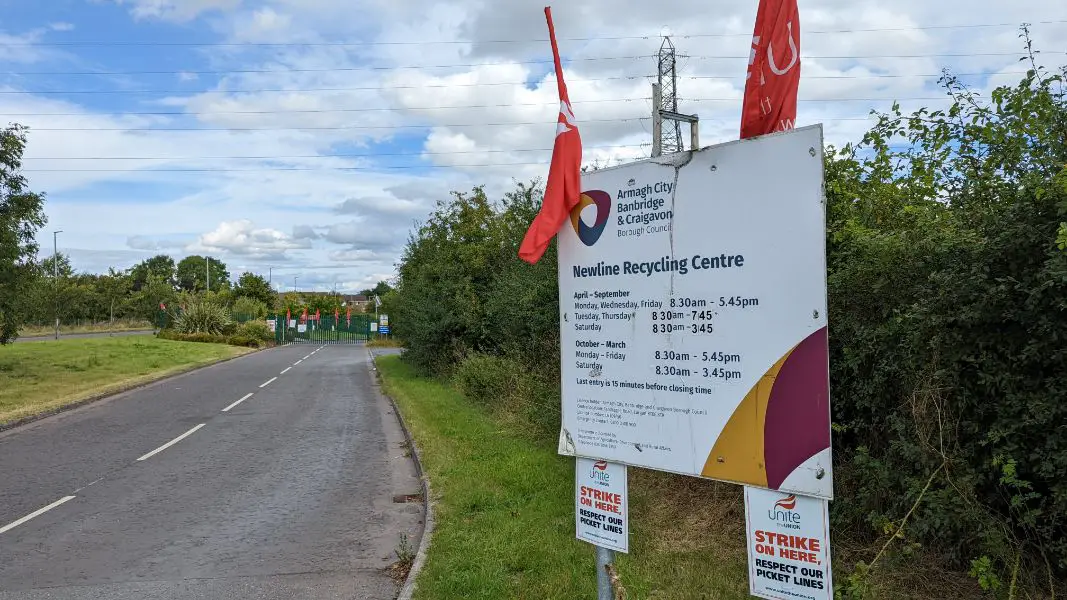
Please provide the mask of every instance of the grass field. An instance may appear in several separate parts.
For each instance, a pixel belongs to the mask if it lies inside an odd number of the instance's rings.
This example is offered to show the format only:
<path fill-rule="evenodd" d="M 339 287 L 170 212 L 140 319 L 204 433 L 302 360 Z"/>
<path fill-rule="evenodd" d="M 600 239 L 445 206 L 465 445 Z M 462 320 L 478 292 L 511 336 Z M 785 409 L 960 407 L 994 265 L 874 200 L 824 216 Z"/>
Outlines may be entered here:
<path fill-rule="evenodd" d="M 251 349 L 222 345 L 169 341 L 147 336 L 70 339 L 43 343 L 14 344 L 0 348 L 0 425 L 40 413 L 49 411 L 91 396 L 136 385 L 187 369 L 245 353 Z"/>
<path fill-rule="evenodd" d="M 396 400 L 418 445 L 436 498 L 435 513 L 437 522 L 426 565 L 418 577 L 415 598 L 426 600 L 481 598 L 566 599 L 595 597 L 595 568 L 593 547 L 574 538 L 574 460 L 558 456 L 554 448 L 533 440 L 475 406 L 447 384 L 419 377 L 396 356 L 377 359 L 385 391 Z M 630 600 L 748 599 L 744 552 L 743 515 L 738 512 L 740 488 L 692 479 L 679 486 L 676 478 L 639 469 L 630 469 L 631 555 L 618 558 L 618 572 Z"/>
<path fill-rule="evenodd" d="M 111 324 L 107 322 L 90 323 L 75 325 L 60 325 L 60 334 L 93 333 L 113 331 L 117 332 L 147 329 L 152 329 L 152 324 L 146 320 L 135 320 L 120 319 Z M 54 334 L 54 327 L 34 325 L 23 327 L 19 332 L 20 337 L 33 337 L 46 336 Z"/>

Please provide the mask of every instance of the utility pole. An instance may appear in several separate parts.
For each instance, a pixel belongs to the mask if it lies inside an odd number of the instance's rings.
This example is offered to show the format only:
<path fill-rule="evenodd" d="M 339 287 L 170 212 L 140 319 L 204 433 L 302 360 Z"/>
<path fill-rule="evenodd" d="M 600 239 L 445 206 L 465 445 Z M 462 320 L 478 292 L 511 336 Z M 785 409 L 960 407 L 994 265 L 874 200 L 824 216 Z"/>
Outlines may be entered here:
<path fill-rule="evenodd" d="M 297 284 L 298 276 L 294 276 L 294 280 L 293 289 L 294 293 L 296 293 L 298 288 L 297 289 Z"/>
<path fill-rule="evenodd" d="M 206 258 L 206 291 L 210 292 L 210 258 L 208 255 Z"/>
<path fill-rule="evenodd" d="M 272 271 L 273 267 L 271 265 L 269 268 L 268 281 L 269 288 L 270 286 L 273 291 L 272 284 Z"/>
<path fill-rule="evenodd" d="M 54 269 L 54 310 L 55 332 L 55 339 L 59 340 L 59 327 L 58 306 L 59 302 L 58 293 L 58 257 L 57 234 L 64 231 L 60 230 L 53 231 L 54 245 L 53 265 Z"/>

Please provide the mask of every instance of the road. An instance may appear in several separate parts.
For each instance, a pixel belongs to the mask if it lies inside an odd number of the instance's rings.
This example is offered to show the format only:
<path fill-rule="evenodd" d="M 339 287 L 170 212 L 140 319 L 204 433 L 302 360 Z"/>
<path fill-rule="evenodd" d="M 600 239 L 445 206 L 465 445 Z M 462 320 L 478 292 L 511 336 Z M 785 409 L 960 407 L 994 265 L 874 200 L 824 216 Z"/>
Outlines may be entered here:
<path fill-rule="evenodd" d="M 155 330 L 149 329 L 143 330 L 119 331 L 113 332 L 73 333 L 60 333 L 59 339 L 85 338 L 120 337 L 138 335 L 146 335 L 153 334 Z M 30 342 L 55 341 L 54 335 L 48 335 L 46 336 L 33 336 L 16 338 L 15 342 Z"/>
<path fill-rule="evenodd" d="M 419 484 L 389 403 L 377 393 L 363 346 L 295 345 L 257 353 L 162 382 L 0 434 L 0 600 L 34 600 L 254 598 L 275 599 L 394 598 L 396 586 L 386 573 L 403 534 L 417 547 L 421 504 L 394 502 L 395 496 L 419 492 Z"/>

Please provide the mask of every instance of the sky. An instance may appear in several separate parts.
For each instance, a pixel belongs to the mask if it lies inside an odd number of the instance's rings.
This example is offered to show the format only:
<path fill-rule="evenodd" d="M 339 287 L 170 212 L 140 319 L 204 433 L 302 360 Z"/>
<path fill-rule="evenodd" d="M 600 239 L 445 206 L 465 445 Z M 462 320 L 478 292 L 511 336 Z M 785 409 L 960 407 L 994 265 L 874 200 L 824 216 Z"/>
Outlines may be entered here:
<path fill-rule="evenodd" d="M 277 289 L 357 291 L 392 276 L 410 232 L 452 191 L 480 185 L 497 197 L 519 182 L 546 176 L 559 106 L 541 2 L 472 0 L 49 0 L 0 0 L 0 121 L 30 127 L 23 167 L 32 190 L 45 193 L 48 224 L 38 235 L 43 253 L 51 253 L 56 229 L 59 247 L 80 271 L 123 269 L 159 252 L 176 257 L 208 253 L 225 261 L 233 277 L 247 270 L 269 276 Z M 870 111 L 887 109 L 895 99 L 906 109 L 946 104 L 936 81 L 945 68 L 981 92 L 1018 81 L 1023 69 L 1018 25 L 1029 22 L 1042 65 L 1055 68 L 1067 62 L 1067 3 L 1062 0 L 895 0 L 800 0 L 802 70 L 797 125 L 823 123 L 828 144 L 856 143 L 871 123 Z M 552 8 L 566 79 L 584 143 L 584 163 L 608 166 L 647 157 L 651 150 L 651 92 L 662 35 L 669 34 L 678 51 L 679 112 L 699 114 L 702 146 L 736 139 L 756 0 L 568 1 Z"/>

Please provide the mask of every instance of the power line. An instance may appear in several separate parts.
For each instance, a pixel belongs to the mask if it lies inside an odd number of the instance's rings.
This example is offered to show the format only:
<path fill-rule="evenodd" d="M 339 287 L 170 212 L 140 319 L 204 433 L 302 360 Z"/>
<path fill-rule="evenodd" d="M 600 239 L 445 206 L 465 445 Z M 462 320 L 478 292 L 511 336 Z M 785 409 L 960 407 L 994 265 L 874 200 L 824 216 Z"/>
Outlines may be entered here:
<path fill-rule="evenodd" d="M 94 116 L 108 115 L 115 116 L 201 116 L 224 115 L 301 114 L 313 114 L 392 111 L 419 110 L 442 110 L 509 107 L 558 107 L 558 101 L 534 103 L 509 103 L 470 105 L 455 105 L 435 107 L 371 107 L 349 108 L 311 109 L 241 110 L 197 111 L 144 111 L 94 112 Z M 941 100 L 942 96 L 927 97 L 847 98 L 800 98 L 798 102 L 886 102 L 890 101 Z M 0 117 L 84 116 L 86 112 L 56 112 L 54 113 L 0 113 Z M 598 99 L 573 102 L 577 105 L 592 103 L 625 102 L 633 102 L 650 101 L 649 96 L 640 98 Z M 739 102 L 741 98 L 687 98 L 685 102 Z"/>
<path fill-rule="evenodd" d="M 65 94 L 106 94 L 110 95 L 135 94 L 188 94 L 193 93 L 199 95 L 209 94 L 323 92 L 372 91 L 403 89 L 446 88 L 459 88 L 510 85 L 525 85 L 529 81 L 502 81 L 494 82 L 414 85 L 306 88 L 254 88 L 222 90 L 159 89 L 115 90 L 0 90 L 0 95 L 20 94 L 24 95 Z M 933 74 L 876 74 L 854 75 L 805 75 L 803 79 L 841 79 L 920 78 L 941 77 L 943 73 Z M 635 75 L 582 79 L 581 82 L 591 82 L 650 79 L 650 75 Z M 959 77 L 1025 74 L 1025 71 L 983 71 L 985 72 L 951 73 Z M 714 75 L 698 76 L 694 75 L 684 76 L 679 75 L 679 80 L 719 80 L 730 81 L 736 79 L 740 76 Z"/>
<path fill-rule="evenodd" d="M 118 128 L 31 128 L 32 131 L 120 131 L 133 132 L 137 131 L 150 132 L 177 131 L 282 131 L 291 130 L 342 130 L 365 129 L 407 129 L 411 128 L 420 129 L 438 127 L 475 127 L 529 125 L 544 125 L 545 121 L 527 122 L 474 123 L 452 124 L 362 125 L 336 126 L 273 127 L 251 128 L 224 127 L 220 128 L 193 128 L 185 127 L 163 128 L 140 127 Z M 608 122 L 622 122 L 646 120 L 650 121 L 651 117 L 633 117 L 631 118 L 599 119 L 588 119 L 579 121 L 579 125 L 587 123 Z"/>
<path fill-rule="evenodd" d="M 241 159 L 256 159 L 260 160 L 281 159 L 330 158 L 355 158 L 364 157 L 368 158 L 409 156 L 416 157 L 431 155 L 475 154 L 488 153 L 537 152 L 550 152 L 554 148 L 531 148 L 529 149 L 498 149 L 476 150 L 462 150 L 443 152 L 391 152 L 351 153 L 335 153 L 308 155 L 255 155 L 233 156 L 183 156 L 137 157 L 133 156 L 121 157 L 112 156 L 108 157 L 35 157 L 25 156 L 22 160 L 218 160 Z M 584 150 L 595 149 L 634 148 L 647 147 L 649 143 L 623 144 L 592 146 L 583 146 Z"/>
<path fill-rule="evenodd" d="M 355 67 L 259 69 L 197 70 L 186 69 L 174 70 L 106 71 L 9 71 L 5 74 L 20 76 L 108 76 L 131 75 L 171 75 L 194 74 L 199 75 L 301 73 L 356 72 L 365 71 L 391 71 L 401 69 L 469 68 L 487 66 L 503 66 L 523 64 L 551 64 L 552 60 L 532 60 L 522 61 L 429 65 L 395 65 L 389 66 L 379 65 Z M 873 55 L 801 55 L 801 60 L 906 59 L 967 57 L 1018 56 L 1019 52 L 987 52 L 985 53 L 952 53 Z M 629 60 L 651 58 L 651 54 L 614 57 L 586 57 L 568 58 L 567 62 L 613 60 Z M 686 56 L 695 60 L 732 60 L 747 59 L 748 55 L 718 55 L 714 56 Z"/>
<path fill-rule="evenodd" d="M 534 39 L 486 40 L 377 41 L 343 42 L 169 42 L 147 41 L 115 41 L 93 40 L 45 42 L 14 42 L 6 44 L 13 47 L 116 46 L 201 47 L 339 47 L 474 44 L 519 44 L 548 42 L 543 37 Z M 999 23 L 938 25 L 903 27 L 821 30 L 805 30 L 803 35 L 910 31 L 1012 27 L 1019 27 L 1023 23 Z M 661 38 L 660 33 L 643 35 L 560 38 L 560 41 L 573 42 L 639 40 L 653 40 Z M 716 38 L 723 37 L 750 37 L 751 33 L 715 32 L 671 36 L 677 39 Z M 1067 20 L 1045 20 L 1041 21 L 1031 21 L 1029 25 L 1062 24 Z"/>

